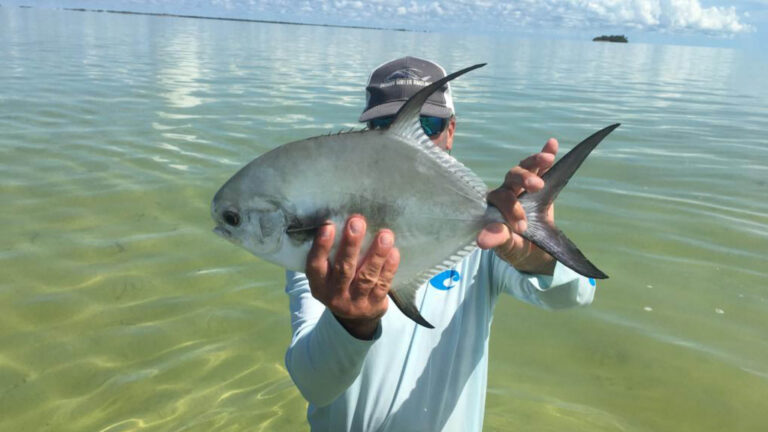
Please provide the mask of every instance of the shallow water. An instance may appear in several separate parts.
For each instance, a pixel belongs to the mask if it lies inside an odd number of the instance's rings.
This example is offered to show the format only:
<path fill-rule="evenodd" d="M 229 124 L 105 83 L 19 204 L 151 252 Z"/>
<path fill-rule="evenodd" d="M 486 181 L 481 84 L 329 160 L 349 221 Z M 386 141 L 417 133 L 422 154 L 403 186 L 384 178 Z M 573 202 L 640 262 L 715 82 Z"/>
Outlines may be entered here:
<path fill-rule="evenodd" d="M 490 65 L 456 80 L 454 88 L 459 120 L 455 154 L 494 187 L 506 170 L 555 135 L 564 151 L 597 129 L 617 121 L 623 124 L 596 150 L 557 201 L 558 224 L 611 279 L 599 283 L 595 303 L 589 308 L 549 314 L 505 297 L 498 306 L 494 324 L 485 430 L 560 431 L 762 430 L 768 422 L 768 264 L 768 90 L 765 61 L 736 50 L 693 47 L 603 44 L 244 23 L 0 7 L 0 189 L 3 199 L 0 232 L 0 430 L 117 431 L 302 430 L 306 406 L 284 369 L 283 356 L 290 334 L 281 270 L 229 245 L 210 232 L 209 201 L 219 185 L 246 161 L 284 142 L 354 126 L 364 101 L 363 86 L 372 67 L 405 53 L 432 58 L 452 70 L 483 61 Z"/>

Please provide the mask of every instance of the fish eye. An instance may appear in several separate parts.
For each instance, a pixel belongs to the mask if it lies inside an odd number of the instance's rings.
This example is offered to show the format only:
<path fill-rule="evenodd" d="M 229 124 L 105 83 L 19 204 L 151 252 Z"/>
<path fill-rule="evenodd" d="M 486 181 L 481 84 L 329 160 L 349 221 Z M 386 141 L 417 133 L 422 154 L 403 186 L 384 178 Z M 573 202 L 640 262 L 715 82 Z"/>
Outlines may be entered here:
<path fill-rule="evenodd" d="M 227 210 L 222 213 L 223 219 L 225 223 L 231 226 L 236 227 L 240 224 L 241 220 L 240 219 L 240 215 L 235 211 L 231 210 Z"/>

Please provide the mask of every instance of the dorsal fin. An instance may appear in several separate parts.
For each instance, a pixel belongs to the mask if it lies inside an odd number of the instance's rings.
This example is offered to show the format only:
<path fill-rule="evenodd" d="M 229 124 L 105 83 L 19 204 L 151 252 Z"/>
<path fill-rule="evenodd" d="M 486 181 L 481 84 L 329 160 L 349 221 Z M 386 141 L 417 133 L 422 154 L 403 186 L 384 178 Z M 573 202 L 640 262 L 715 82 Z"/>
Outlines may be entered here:
<path fill-rule="evenodd" d="M 468 186 L 468 190 L 456 190 L 457 193 L 464 194 L 468 193 L 475 199 L 485 199 L 487 188 L 484 182 L 460 162 L 435 145 L 423 131 L 419 118 L 422 107 L 430 95 L 450 81 L 472 70 L 485 66 L 486 62 L 465 68 L 450 74 L 421 89 L 408 100 L 399 110 L 394 121 L 385 133 L 402 137 L 406 143 L 415 147 L 437 161 L 455 176 Z"/>
<path fill-rule="evenodd" d="M 419 118 L 422 107 L 430 95 L 450 81 L 472 70 L 485 66 L 487 63 L 481 63 L 466 68 L 450 74 L 442 78 L 423 88 L 411 97 L 398 111 L 394 121 L 388 129 L 388 133 L 400 135 L 405 137 L 414 138 L 418 141 L 428 138 L 422 130 Z"/>

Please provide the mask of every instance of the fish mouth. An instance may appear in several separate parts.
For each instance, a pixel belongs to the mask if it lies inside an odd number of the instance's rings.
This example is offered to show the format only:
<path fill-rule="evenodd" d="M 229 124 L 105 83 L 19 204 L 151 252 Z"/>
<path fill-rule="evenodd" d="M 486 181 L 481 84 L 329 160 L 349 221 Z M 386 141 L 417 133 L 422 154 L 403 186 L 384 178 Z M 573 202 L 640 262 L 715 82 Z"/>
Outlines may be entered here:
<path fill-rule="evenodd" d="M 222 237 L 228 240 L 232 241 L 233 237 L 232 238 L 232 233 L 228 230 L 220 225 L 217 225 L 217 226 L 213 228 L 213 232 Z"/>
<path fill-rule="evenodd" d="M 242 246 L 242 240 L 235 235 L 234 235 L 232 231 L 221 225 L 217 225 L 217 226 L 213 228 L 213 232 L 233 244 L 238 246 Z"/>

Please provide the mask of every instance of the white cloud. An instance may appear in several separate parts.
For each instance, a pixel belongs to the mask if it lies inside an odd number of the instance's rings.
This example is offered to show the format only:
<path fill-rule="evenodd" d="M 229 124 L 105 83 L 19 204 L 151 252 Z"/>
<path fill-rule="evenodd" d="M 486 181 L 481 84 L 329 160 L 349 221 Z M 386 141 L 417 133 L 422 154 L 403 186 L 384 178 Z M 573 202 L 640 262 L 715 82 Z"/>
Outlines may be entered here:
<path fill-rule="evenodd" d="M 728 3 L 724 0 L 435 0 L 216 0 L 40 0 L 40 4 L 51 4 L 68 7 L 107 8 L 178 13 L 203 13 L 213 16 L 234 16 L 259 19 L 272 19 L 318 23 L 364 25 L 418 29 L 506 29 L 521 30 L 553 27 L 557 29 L 590 30 L 609 28 L 618 31 L 633 29 L 669 33 L 700 33 L 727 37 L 755 29 L 748 21 L 751 9 L 757 16 L 765 12 L 767 0 L 742 0 Z M 740 5 L 738 11 L 733 2 Z"/>
<path fill-rule="evenodd" d="M 649 30 L 676 33 L 703 33 L 721 35 L 730 35 L 752 30 L 751 26 L 745 23 L 734 7 L 717 6 L 703 7 L 699 0 L 552 0 L 530 1 L 524 0 L 509 4 L 497 4 L 496 8 L 500 9 L 505 16 L 512 14 L 525 20 L 546 23 L 557 23 L 567 27 L 579 29 L 588 29 L 600 26 Z"/>
<path fill-rule="evenodd" d="M 443 9 L 440 4 L 436 1 L 434 1 L 429 5 L 429 9 L 430 11 L 435 13 L 438 15 L 443 16 L 445 13 Z"/>
<path fill-rule="evenodd" d="M 698 0 L 635 0 L 623 1 L 601 0 L 592 0 L 587 2 L 570 2 L 578 12 L 580 5 L 585 5 L 586 17 L 596 18 L 606 24 L 612 25 L 671 32 L 688 31 L 721 34 L 733 34 L 750 30 L 749 26 L 743 23 L 734 6 L 726 7 L 713 6 L 704 8 Z"/>

